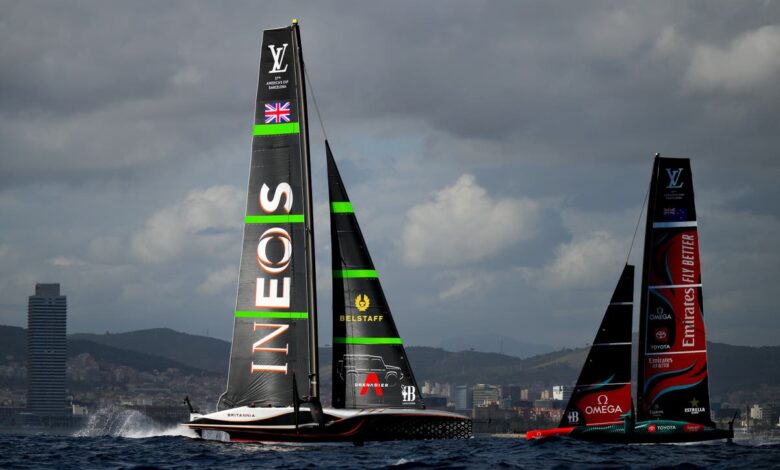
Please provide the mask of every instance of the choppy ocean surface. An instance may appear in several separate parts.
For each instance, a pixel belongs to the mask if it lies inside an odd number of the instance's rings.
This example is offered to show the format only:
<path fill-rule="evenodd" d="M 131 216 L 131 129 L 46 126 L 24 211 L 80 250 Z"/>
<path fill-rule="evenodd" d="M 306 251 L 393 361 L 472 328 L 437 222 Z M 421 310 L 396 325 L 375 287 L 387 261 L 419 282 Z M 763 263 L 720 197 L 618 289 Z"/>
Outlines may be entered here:
<path fill-rule="evenodd" d="M 519 438 L 477 437 L 469 440 L 366 443 L 362 448 L 349 444 L 249 444 L 197 439 L 195 433 L 180 427 L 162 428 L 140 412 L 116 407 L 108 407 L 95 413 L 84 427 L 73 436 L 60 436 L 47 434 L 27 435 L 0 435 L 0 468 L 46 468 L 69 469 L 113 468 L 130 469 L 171 468 L 338 468 L 342 469 L 411 468 L 531 468 L 535 469 L 558 468 L 758 468 L 780 467 L 780 442 L 742 439 L 730 444 L 722 442 L 658 445 L 618 445 L 585 443 L 565 438 L 531 443 Z"/>
<path fill-rule="evenodd" d="M 483 437 L 460 441 L 440 441 L 367 443 L 362 447 L 345 444 L 295 445 L 231 443 L 196 439 L 173 427 L 169 430 L 147 429 L 125 430 L 119 435 L 69 437 L 49 435 L 0 435 L 0 468 L 110 468 L 133 469 L 162 468 L 339 468 L 343 469 L 410 468 L 595 468 L 772 468 L 780 466 L 780 443 L 773 444 L 756 442 L 673 445 L 616 445 L 584 443 L 568 439 L 529 443 L 519 439 Z"/>

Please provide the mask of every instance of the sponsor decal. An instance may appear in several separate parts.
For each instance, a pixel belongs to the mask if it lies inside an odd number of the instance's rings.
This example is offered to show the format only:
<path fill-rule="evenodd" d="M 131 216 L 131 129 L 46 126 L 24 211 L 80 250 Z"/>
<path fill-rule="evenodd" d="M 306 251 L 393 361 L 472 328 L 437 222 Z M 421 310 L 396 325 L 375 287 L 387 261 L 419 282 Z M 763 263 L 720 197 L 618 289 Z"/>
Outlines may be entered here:
<path fill-rule="evenodd" d="M 255 300 L 255 307 L 290 310 L 290 296 L 292 288 L 292 277 L 283 275 L 288 270 L 293 254 L 292 238 L 287 230 L 281 227 L 272 227 L 265 231 L 259 238 L 256 253 L 256 260 L 259 267 L 272 278 L 256 277 Z M 279 341 L 289 329 L 289 324 L 268 324 L 255 322 L 253 326 L 256 341 L 253 343 L 251 353 L 275 353 L 289 355 L 289 343 L 283 347 L 272 347 L 267 344 L 278 337 Z M 267 214 L 277 211 L 283 198 L 286 202 L 280 207 L 283 211 L 289 214 L 293 204 L 293 194 L 291 186 L 284 181 L 276 187 L 272 198 L 269 198 L 270 189 L 266 184 L 262 185 L 258 198 L 259 208 Z M 272 365 L 257 363 L 252 360 L 250 364 L 250 372 L 255 373 L 259 372 L 288 373 L 288 363 Z M 280 259 L 275 261 L 271 260 L 268 254 L 268 247 L 271 242 L 281 243 L 282 248 L 282 255 Z M 258 336 L 258 331 L 263 332 L 270 331 L 262 336 Z M 279 286 L 281 279 L 281 292 Z"/>
<path fill-rule="evenodd" d="M 577 411 L 572 411 L 567 414 L 567 418 L 569 423 L 578 423 L 579 421 L 579 412 Z"/>
<path fill-rule="evenodd" d="M 664 432 L 675 431 L 679 428 L 673 424 L 649 424 L 647 427 L 647 432 L 649 433 Z"/>
<path fill-rule="evenodd" d="M 683 427 L 683 431 L 686 432 L 700 432 L 704 430 L 704 426 L 700 424 L 690 423 L 686 423 Z"/>
<path fill-rule="evenodd" d="M 666 369 L 670 367 L 673 362 L 673 358 L 669 357 L 647 357 L 647 361 L 651 368 L 656 369 Z"/>
<path fill-rule="evenodd" d="M 275 227 L 265 231 L 261 236 L 259 240 L 256 252 L 256 259 L 259 267 L 269 274 L 278 274 L 284 271 L 288 266 L 291 260 L 292 252 L 292 241 L 288 232 L 281 228 Z M 281 259 L 277 261 L 271 261 L 268 256 L 267 251 L 268 243 L 275 240 L 282 244 L 283 254 Z"/>
<path fill-rule="evenodd" d="M 695 299 L 696 289 L 692 287 L 684 288 L 684 319 L 683 317 L 684 334 L 682 340 L 682 346 L 688 348 L 693 348 L 697 345 L 695 344 L 696 332 L 696 306 Z"/>
<path fill-rule="evenodd" d="M 659 321 L 670 320 L 673 318 L 670 314 L 666 313 L 663 307 L 658 307 L 655 313 L 650 313 L 648 317 L 650 321 L 651 320 Z"/>
<path fill-rule="evenodd" d="M 263 123 L 267 124 L 290 122 L 290 117 L 291 113 L 290 106 L 290 101 L 284 102 L 265 103 L 264 107 L 264 115 L 265 119 Z"/>
<path fill-rule="evenodd" d="M 664 343 L 668 342 L 668 338 L 669 336 L 668 332 L 668 328 L 662 327 L 660 328 L 656 328 L 654 334 L 654 341 L 660 343 Z"/>
<path fill-rule="evenodd" d="M 678 189 L 682 188 L 683 184 L 680 180 L 680 177 L 683 171 L 683 168 L 671 169 L 673 168 L 667 168 L 666 171 L 669 178 L 669 181 L 666 187 L 668 189 Z"/>
<path fill-rule="evenodd" d="M 699 401 L 694 397 L 690 402 L 690 406 L 685 408 L 684 411 L 685 413 L 695 415 L 705 412 L 707 410 L 703 407 L 699 407 Z"/>
<path fill-rule="evenodd" d="M 358 323 L 363 322 L 374 322 L 383 321 L 383 315 L 339 315 L 339 321 L 344 322 L 354 322 Z"/>
<path fill-rule="evenodd" d="M 681 235 L 681 278 L 683 283 L 688 284 L 695 284 L 696 280 L 695 276 L 696 270 L 696 232 L 688 232 Z"/>
<path fill-rule="evenodd" d="M 288 65 L 283 63 L 284 59 L 284 55 L 287 47 L 288 47 L 288 43 L 284 43 L 283 45 L 278 47 L 272 44 L 269 44 L 268 47 L 271 52 L 273 59 L 273 65 L 271 69 L 268 73 L 274 74 L 283 73 L 287 71 Z"/>
<path fill-rule="evenodd" d="M 253 331 L 270 329 L 272 331 L 253 343 L 252 349 L 252 353 L 263 352 L 282 353 L 289 355 L 289 344 L 285 344 L 284 348 L 266 346 L 270 341 L 284 333 L 289 329 L 289 325 L 285 324 L 265 324 L 255 322 Z M 275 372 L 287 374 L 288 370 L 287 363 L 283 365 L 269 365 L 257 364 L 251 361 L 251 372 Z"/>
<path fill-rule="evenodd" d="M 414 403 L 416 400 L 416 386 L 403 386 L 401 391 L 402 397 L 402 403 Z"/>
<path fill-rule="evenodd" d="M 585 411 L 586 415 L 597 415 L 608 414 L 623 413 L 622 408 L 618 405 L 613 405 L 609 404 L 609 398 L 606 394 L 602 394 L 597 397 L 597 405 L 589 405 L 585 407 Z"/>
<path fill-rule="evenodd" d="M 335 373 L 341 380 L 345 381 L 348 387 L 354 386 L 355 389 L 359 389 L 359 395 L 364 396 L 370 394 L 370 390 L 374 390 L 375 396 L 384 396 L 384 391 L 389 388 L 407 393 L 404 401 L 408 400 L 412 403 L 416 398 L 416 390 L 407 387 L 401 388 L 401 381 L 404 376 L 400 367 L 386 364 L 382 356 L 363 354 L 344 354 L 335 365 Z"/>
<path fill-rule="evenodd" d="M 358 294 L 355 299 L 355 305 L 359 312 L 365 312 L 370 306 L 370 298 L 365 294 Z"/>
<path fill-rule="evenodd" d="M 377 373 L 368 373 L 363 383 L 356 383 L 355 386 L 358 387 L 362 387 L 359 393 L 362 397 L 368 393 L 369 389 L 373 389 L 377 396 L 383 396 L 382 384 L 380 384 Z M 384 386 L 388 386 L 385 383 Z"/>

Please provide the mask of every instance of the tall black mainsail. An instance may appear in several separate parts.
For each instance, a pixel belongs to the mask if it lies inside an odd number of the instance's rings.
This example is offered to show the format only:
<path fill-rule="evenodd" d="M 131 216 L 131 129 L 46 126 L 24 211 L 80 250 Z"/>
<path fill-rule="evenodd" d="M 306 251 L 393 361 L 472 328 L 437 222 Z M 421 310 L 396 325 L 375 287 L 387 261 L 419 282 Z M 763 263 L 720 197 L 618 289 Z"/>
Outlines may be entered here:
<path fill-rule="evenodd" d="M 560 423 L 560 427 L 612 424 L 622 423 L 621 416 L 629 412 L 631 408 L 631 347 L 633 303 L 634 266 L 626 264 L 614 292 Z"/>
<path fill-rule="evenodd" d="M 312 217 L 304 86 L 298 25 L 265 31 L 262 44 L 244 232 L 227 391 L 219 398 L 219 410 L 251 404 L 259 406 L 290 406 L 293 402 L 293 377 L 297 378 L 298 395 L 317 396 L 316 331 L 315 315 L 313 245 L 311 238 Z"/>
<path fill-rule="evenodd" d="M 366 408 L 399 407 L 424 408 L 423 402 L 373 263 L 329 146 L 326 141 L 329 194 L 330 198 L 333 283 L 333 407 L 338 408 Z"/>
<path fill-rule="evenodd" d="M 712 426 L 710 415 L 706 339 L 704 326 L 699 241 L 690 160 L 686 158 L 664 158 L 657 156 L 654 162 L 645 235 L 644 260 L 641 291 L 642 302 L 640 310 L 637 409 L 637 419 L 660 419 L 684 421 Z"/>

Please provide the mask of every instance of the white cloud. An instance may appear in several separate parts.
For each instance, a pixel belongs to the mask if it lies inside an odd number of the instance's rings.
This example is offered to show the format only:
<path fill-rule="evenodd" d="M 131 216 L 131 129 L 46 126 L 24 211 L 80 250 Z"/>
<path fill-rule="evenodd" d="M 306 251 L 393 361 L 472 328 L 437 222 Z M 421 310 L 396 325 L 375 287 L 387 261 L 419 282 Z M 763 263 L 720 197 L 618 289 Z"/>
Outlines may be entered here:
<path fill-rule="evenodd" d="M 215 186 L 201 190 L 193 190 L 182 201 L 158 211 L 147 220 L 144 228 L 134 234 L 131 241 L 131 248 L 134 255 L 143 262 L 156 263 L 167 261 L 186 251 L 196 250 L 200 255 L 217 253 L 220 248 L 228 248 L 225 244 L 235 238 L 225 231 L 232 230 L 242 226 L 242 212 L 245 193 L 232 186 Z"/>
<path fill-rule="evenodd" d="M 57 256 L 49 260 L 49 262 L 52 266 L 69 268 L 68 267 L 86 266 L 86 263 L 82 260 L 75 257 L 61 256 Z"/>
<path fill-rule="evenodd" d="M 699 91 L 721 91 L 733 93 L 753 92 L 758 93 L 770 88 L 775 88 L 780 80 L 780 25 L 762 27 L 744 34 L 734 39 L 727 47 L 721 48 L 708 45 L 699 45 L 694 48 L 693 55 L 685 77 L 686 83 L 691 89 Z"/>
<path fill-rule="evenodd" d="M 204 282 L 198 286 L 198 292 L 205 295 L 211 295 L 219 293 L 231 287 L 234 287 L 238 279 L 238 271 L 237 266 L 231 265 L 216 271 L 210 272 Z"/>
<path fill-rule="evenodd" d="M 600 287 L 609 276 L 616 277 L 618 272 L 616 268 L 624 258 L 625 254 L 624 248 L 625 243 L 616 239 L 614 235 L 605 231 L 596 231 L 575 237 L 571 242 L 558 246 L 555 252 L 555 260 L 544 268 L 540 279 L 542 287 L 552 289 L 585 288 Z"/>
<path fill-rule="evenodd" d="M 416 205 L 407 212 L 402 237 L 404 262 L 409 265 L 418 266 L 444 265 L 455 266 L 482 260 L 496 255 L 509 246 L 529 239 L 534 235 L 539 213 L 538 203 L 527 199 L 493 199 L 484 188 L 478 186 L 473 175 L 464 174 L 453 185 L 436 192 L 434 200 Z"/>
<path fill-rule="evenodd" d="M 468 271 L 458 270 L 454 271 L 446 271 L 437 276 L 437 278 L 442 278 L 453 283 L 438 293 L 439 300 L 444 301 L 462 299 L 467 297 L 473 298 L 475 294 L 488 291 L 497 276 L 495 272 L 481 271 Z"/>

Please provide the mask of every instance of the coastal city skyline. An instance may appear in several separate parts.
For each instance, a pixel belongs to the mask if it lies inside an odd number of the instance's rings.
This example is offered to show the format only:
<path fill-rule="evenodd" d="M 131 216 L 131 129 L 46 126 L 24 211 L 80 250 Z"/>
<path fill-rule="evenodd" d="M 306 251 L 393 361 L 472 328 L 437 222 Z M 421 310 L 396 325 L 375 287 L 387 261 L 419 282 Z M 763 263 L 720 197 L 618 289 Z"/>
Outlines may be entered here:
<path fill-rule="evenodd" d="M 556 348 L 589 344 L 625 260 L 647 187 L 654 153 L 691 158 L 697 194 L 705 317 L 710 341 L 755 346 L 776 344 L 780 327 L 771 295 L 780 265 L 775 234 L 780 227 L 778 100 L 780 68 L 780 5 L 760 2 L 709 9 L 696 2 L 652 4 L 596 2 L 562 8 L 537 3 L 518 8 L 496 2 L 490 9 L 459 2 L 447 7 L 407 4 L 409 10 L 353 3 L 347 17 L 322 5 L 301 5 L 302 39 L 314 96 L 405 344 L 432 345 L 474 334 L 496 335 Z M 290 6 L 240 4 L 229 11 L 209 4 L 122 5 L 81 4 L 68 9 L 23 2 L 8 4 L 2 28 L 0 134 L 5 144 L 0 170 L 0 325 L 26 325 L 27 299 L 35 283 L 57 282 L 68 295 L 68 332 L 118 332 L 161 327 L 230 340 L 236 289 L 260 36 L 262 29 L 289 24 Z M 312 159 L 321 344 L 330 337 L 331 281 L 323 135 L 312 111 Z M 641 229 L 629 261 L 641 265 Z"/>

